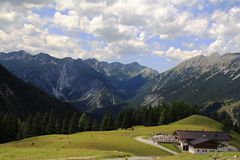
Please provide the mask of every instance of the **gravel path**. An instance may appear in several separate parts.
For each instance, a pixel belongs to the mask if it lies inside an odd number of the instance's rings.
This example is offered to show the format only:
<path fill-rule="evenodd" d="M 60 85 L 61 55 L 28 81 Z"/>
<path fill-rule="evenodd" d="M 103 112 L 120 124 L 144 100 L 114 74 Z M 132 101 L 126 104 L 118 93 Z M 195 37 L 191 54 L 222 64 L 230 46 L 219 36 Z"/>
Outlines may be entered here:
<path fill-rule="evenodd" d="M 154 146 L 163 150 L 170 153 L 170 154 L 177 155 L 178 153 L 169 149 L 164 147 L 159 144 L 152 141 L 153 140 L 144 139 L 141 137 L 136 137 L 135 140 L 140 142 Z"/>

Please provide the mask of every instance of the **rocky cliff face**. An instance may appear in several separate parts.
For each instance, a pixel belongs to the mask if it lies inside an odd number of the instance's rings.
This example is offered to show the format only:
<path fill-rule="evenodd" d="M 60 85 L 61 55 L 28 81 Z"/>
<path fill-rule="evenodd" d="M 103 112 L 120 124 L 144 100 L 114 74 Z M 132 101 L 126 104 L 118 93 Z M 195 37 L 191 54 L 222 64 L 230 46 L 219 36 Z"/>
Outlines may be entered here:
<path fill-rule="evenodd" d="M 60 101 L 55 98 L 49 96 L 49 95 L 33 86 L 33 85 L 26 83 L 22 81 L 13 75 L 3 67 L 0 64 L 0 75 L 1 73 L 0 80 L 0 111 L 3 112 L 10 112 L 15 114 L 20 117 L 25 118 L 26 115 L 32 114 L 49 112 L 53 110 L 53 111 L 61 116 L 63 116 L 66 112 L 71 111 L 77 111 L 73 107 Z"/>
<path fill-rule="evenodd" d="M 146 105 L 156 105 L 164 101 L 169 101 L 179 99 L 184 100 L 191 103 L 198 104 L 206 104 L 209 102 L 225 101 L 229 100 L 232 101 L 240 99 L 240 55 L 239 53 L 220 55 L 216 53 L 207 57 L 201 56 L 195 57 L 184 62 L 172 69 L 159 75 L 159 76 L 147 84 L 144 88 L 149 91 L 145 96 L 143 104 Z"/>
<path fill-rule="evenodd" d="M 89 59 L 85 60 L 68 58 L 60 59 L 55 58 L 43 53 L 34 56 L 29 54 L 24 51 L 16 51 L 18 52 L 4 53 L 0 53 L 0 63 L 13 73 L 18 77 L 26 82 L 28 82 L 45 91 L 50 95 L 54 96 L 63 101 L 69 102 L 73 104 L 78 108 L 83 110 L 92 111 L 97 108 L 103 108 L 109 106 L 118 104 L 132 97 L 136 94 L 138 89 L 159 73 L 149 68 L 144 67 L 136 63 L 126 65 L 119 63 L 114 63 L 100 62 L 94 59 Z"/>

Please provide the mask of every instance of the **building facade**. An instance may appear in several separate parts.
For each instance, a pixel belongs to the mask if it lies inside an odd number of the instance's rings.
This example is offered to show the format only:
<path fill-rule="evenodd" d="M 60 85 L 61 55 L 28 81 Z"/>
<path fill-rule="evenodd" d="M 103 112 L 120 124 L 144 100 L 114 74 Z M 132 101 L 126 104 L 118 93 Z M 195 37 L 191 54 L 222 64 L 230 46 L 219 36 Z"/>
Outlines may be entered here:
<path fill-rule="evenodd" d="M 193 154 L 202 154 L 216 152 L 227 152 L 228 150 L 229 142 L 230 140 L 229 135 L 223 132 L 219 132 L 199 131 L 179 130 L 177 130 L 174 134 L 176 137 L 176 142 L 181 150 L 183 151 L 187 151 Z"/>

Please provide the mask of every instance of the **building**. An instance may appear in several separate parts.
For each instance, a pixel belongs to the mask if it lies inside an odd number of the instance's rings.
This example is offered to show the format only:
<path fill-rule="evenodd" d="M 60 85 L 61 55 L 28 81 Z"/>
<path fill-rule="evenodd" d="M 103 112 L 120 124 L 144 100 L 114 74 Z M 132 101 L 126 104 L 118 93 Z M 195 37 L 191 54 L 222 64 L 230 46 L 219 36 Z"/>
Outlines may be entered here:
<path fill-rule="evenodd" d="M 212 152 L 227 152 L 228 150 L 229 143 L 230 139 L 227 133 L 221 132 L 199 131 L 181 130 L 177 130 L 174 134 L 176 137 L 176 143 L 178 144 L 182 151 L 188 151 L 193 154 L 202 154 Z"/>

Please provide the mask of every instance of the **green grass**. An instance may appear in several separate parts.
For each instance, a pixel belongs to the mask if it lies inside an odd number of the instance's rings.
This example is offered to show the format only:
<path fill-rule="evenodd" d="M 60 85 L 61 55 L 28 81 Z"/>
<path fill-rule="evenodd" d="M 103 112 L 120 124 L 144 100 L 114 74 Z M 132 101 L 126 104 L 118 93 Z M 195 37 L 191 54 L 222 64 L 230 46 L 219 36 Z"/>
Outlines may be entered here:
<path fill-rule="evenodd" d="M 195 115 L 181 121 L 167 125 L 151 127 L 136 126 L 133 131 L 131 130 L 102 131 L 96 132 L 84 132 L 71 135 L 53 135 L 41 136 L 22 140 L 8 143 L 0 145 L 0 160 L 4 160 L 6 159 L 13 160 L 21 158 L 25 160 L 36 159 L 48 159 L 70 157 L 88 157 L 95 156 L 94 160 L 97 158 L 108 157 L 119 157 L 136 155 L 137 156 L 167 156 L 171 154 L 152 146 L 139 142 L 135 141 L 135 136 L 149 136 L 153 134 L 160 133 L 171 133 L 178 129 L 204 130 L 203 129 L 214 131 L 221 128 L 218 122 L 212 120 L 204 117 Z M 238 134 L 234 133 L 231 134 L 234 139 L 234 144 L 240 144 L 240 138 Z M 34 146 L 30 145 L 34 142 Z"/>
<path fill-rule="evenodd" d="M 160 145 L 164 147 L 169 149 L 178 153 L 181 153 L 181 151 L 176 145 L 169 143 L 159 143 Z"/>
<path fill-rule="evenodd" d="M 9 147 L 5 148 L 1 148 L 0 151 L 0 159 L 3 160 L 39 160 L 53 158 L 61 158 L 78 157 L 82 157 L 82 158 L 86 157 L 95 159 L 98 158 L 117 157 L 128 157 L 132 155 L 130 154 L 119 152 L 109 151 L 93 150 L 89 149 L 85 149 L 69 148 L 71 149 L 54 148 L 50 147 L 50 148 L 45 147 L 41 148 L 36 147 L 26 148 L 14 148 Z"/>
<path fill-rule="evenodd" d="M 190 153 L 183 153 L 179 154 L 176 156 L 169 156 L 156 158 L 156 160 L 177 160 L 175 159 L 180 160 L 240 160 L 240 152 L 227 152 L 223 153 L 214 153 L 203 155 L 194 155 Z"/>
<path fill-rule="evenodd" d="M 218 129 L 216 130 L 221 130 L 221 123 L 218 123 L 220 122 L 214 120 L 207 117 L 202 116 L 198 115 L 193 115 L 189 117 L 182 120 L 180 120 L 176 122 L 172 123 L 172 125 L 182 125 L 182 124 L 186 125 L 188 124 L 193 125 L 208 126 L 208 125 L 210 126 L 214 126 L 214 128 Z"/>

